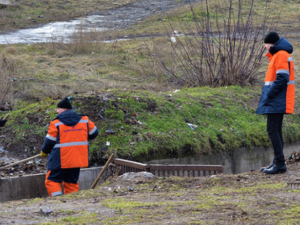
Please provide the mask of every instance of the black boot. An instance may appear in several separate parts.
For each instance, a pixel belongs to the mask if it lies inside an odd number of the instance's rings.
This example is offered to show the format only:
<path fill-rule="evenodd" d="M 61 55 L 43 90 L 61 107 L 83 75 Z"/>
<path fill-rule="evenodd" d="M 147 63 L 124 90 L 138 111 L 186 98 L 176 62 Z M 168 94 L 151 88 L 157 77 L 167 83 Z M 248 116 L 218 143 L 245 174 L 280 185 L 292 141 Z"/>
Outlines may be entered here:
<path fill-rule="evenodd" d="M 266 169 L 269 169 L 273 167 L 274 165 L 272 162 L 269 166 L 260 168 L 260 169 L 262 172 Z"/>
<path fill-rule="evenodd" d="M 278 166 L 274 165 L 273 167 L 269 169 L 266 169 L 262 172 L 269 174 L 273 174 L 284 173 L 288 170 L 287 169 L 286 165 L 282 166 Z"/>

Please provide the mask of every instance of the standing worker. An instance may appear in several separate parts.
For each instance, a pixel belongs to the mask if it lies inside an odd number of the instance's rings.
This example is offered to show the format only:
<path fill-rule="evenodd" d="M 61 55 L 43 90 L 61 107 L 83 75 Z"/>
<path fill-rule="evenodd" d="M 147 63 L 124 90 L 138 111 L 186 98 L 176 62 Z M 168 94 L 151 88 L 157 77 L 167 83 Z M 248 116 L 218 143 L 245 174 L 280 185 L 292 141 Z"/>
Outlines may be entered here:
<path fill-rule="evenodd" d="M 292 59 L 289 54 L 293 53 L 293 46 L 284 38 L 279 38 L 279 35 L 273 31 L 264 36 L 265 49 L 269 52 L 265 55 L 269 58 L 269 64 L 265 78 L 262 92 L 257 111 L 257 114 L 267 114 L 267 131 L 273 147 L 274 153 L 274 158 L 272 163 L 267 167 L 262 167 L 261 169 L 264 173 L 271 174 L 283 173 L 287 171 L 287 168 L 285 164 L 285 159 L 283 151 L 282 123 L 284 114 L 292 114 L 294 110 L 295 94 L 294 65 Z"/>
<path fill-rule="evenodd" d="M 44 141 L 41 152 L 41 157 L 46 157 L 50 153 L 47 169 L 48 169 L 45 184 L 50 197 L 62 195 L 61 183 L 63 184 L 64 194 L 66 194 L 79 191 L 79 187 L 78 180 L 80 172 L 80 167 L 88 167 L 88 140 L 96 138 L 99 131 L 93 122 L 91 122 L 87 116 L 79 114 L 72 110 L 72 105 L 68 98 L 63 98 L 57 105 L 56 111 L 59 115 L 54 120 L 50 122 L 48 133 Z"/>

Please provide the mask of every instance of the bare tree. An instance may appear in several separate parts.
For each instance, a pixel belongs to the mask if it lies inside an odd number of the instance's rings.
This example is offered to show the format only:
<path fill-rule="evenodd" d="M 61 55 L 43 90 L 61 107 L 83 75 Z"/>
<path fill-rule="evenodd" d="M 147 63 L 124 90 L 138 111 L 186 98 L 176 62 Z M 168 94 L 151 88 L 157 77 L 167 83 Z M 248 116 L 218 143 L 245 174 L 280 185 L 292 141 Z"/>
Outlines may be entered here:
<path fill-rule="evenodd" d="M 169 52 L 162 52 L 160 47 L 156 45 L 155 48 L 160 65 L 162 66 L 169 81 L 177 85 L 190 87 L 207 85 L 214 87 L 232 85 L 240 85 L 242 86 L 254 84 L 257 80 L 258 70 L 262 64 L 261 59 L 264 51 L 263 38 L 270 29 L 267 25 L 270 19 L 266 10 L 258 25 L 253 24 L 253 8 L 254 0 L 248 1 L 249 8 L 245 10 L 242 9 L 242 0 L 238 0 L 238 9 L 234 10 L 233 4 L 233 0 L 225 1 L 229 3 L 227 10 L 222 10 L 220 0 L 212 11 L 209 7 L 208 0 L 201 5 L 206 13 L 197 14 L 191 5 L 191 12 L 193 16 L 193 26 L 189 23 L 182 22 L 179 29 L 182 31 L 182 37 L 177 34 L 171 22 L 169 22 L 172 32 L 167 32 L 168 39 L 170 40 L 171 47 Z"/>

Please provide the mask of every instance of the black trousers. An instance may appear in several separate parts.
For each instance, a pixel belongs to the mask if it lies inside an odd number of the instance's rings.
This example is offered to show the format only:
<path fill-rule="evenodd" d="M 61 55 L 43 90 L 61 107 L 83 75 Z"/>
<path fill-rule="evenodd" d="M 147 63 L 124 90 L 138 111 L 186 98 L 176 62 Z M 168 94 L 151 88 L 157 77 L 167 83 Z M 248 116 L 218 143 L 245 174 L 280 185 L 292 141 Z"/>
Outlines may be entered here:
<path fill-rule="evenodd" d="M 285 158 L 283 152 L 283 148 L 284 142 L 283 144 L 282 129 L 283 118 L 284 114 L 282 113 L 275 113 L 273 114 L 267 114 L 267 131 L 273 147 L 274 153 L 274 158 L 273 162 L 275 165 L 280 167 L 285 165 Z"/>

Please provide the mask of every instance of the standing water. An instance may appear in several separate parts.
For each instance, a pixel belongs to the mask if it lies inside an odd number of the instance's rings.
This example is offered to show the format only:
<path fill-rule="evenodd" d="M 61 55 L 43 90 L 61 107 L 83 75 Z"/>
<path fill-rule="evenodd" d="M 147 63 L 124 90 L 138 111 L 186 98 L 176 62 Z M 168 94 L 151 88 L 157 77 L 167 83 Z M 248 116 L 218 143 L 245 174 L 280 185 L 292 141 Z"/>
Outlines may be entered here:
<path fill-rule="evenodd" d="M 80 28 L 83 32 L 94 31 L 102 31 L 107 28 L 97 28 L 92 25 L 96 21 L 100 23 L 105 16 L 99 16 L 95 16 L 90 16 L 85 18 L 81 18 L 73 20 L 66 22 L 57 22 L 51 23 L 41 26 L 37 28 L 24 29 L 14 32 L 0 35 L 0 44 L 15 44 L 20 43 L 27 44 L 47 42 L 53 41 L 64 42 L 68 42 L 70 41 L 69 37 Z"/>
<path fill-rule="evenodd" d="M 201 0 L 184 0 L 180 1 L 168 0 L 141 0 L 141 1 L 106 11 L 99 12 L 98 15 L 94 15 L 63 22 L 56 22 L 47 24 L 36 28 L 24 29 L 14 32 L 4 34 L 0 34 L 0 44 L 15 44 L 20 43 L 27 44 L 49 42 L 70 42 L 70 36 L 79 29 L 83 32 L 111 30 L 115 29 L 124 28 L 145 19 L 158 13 L 162 13 L 176 8 L 180 5 L 192 4 Z"/>

